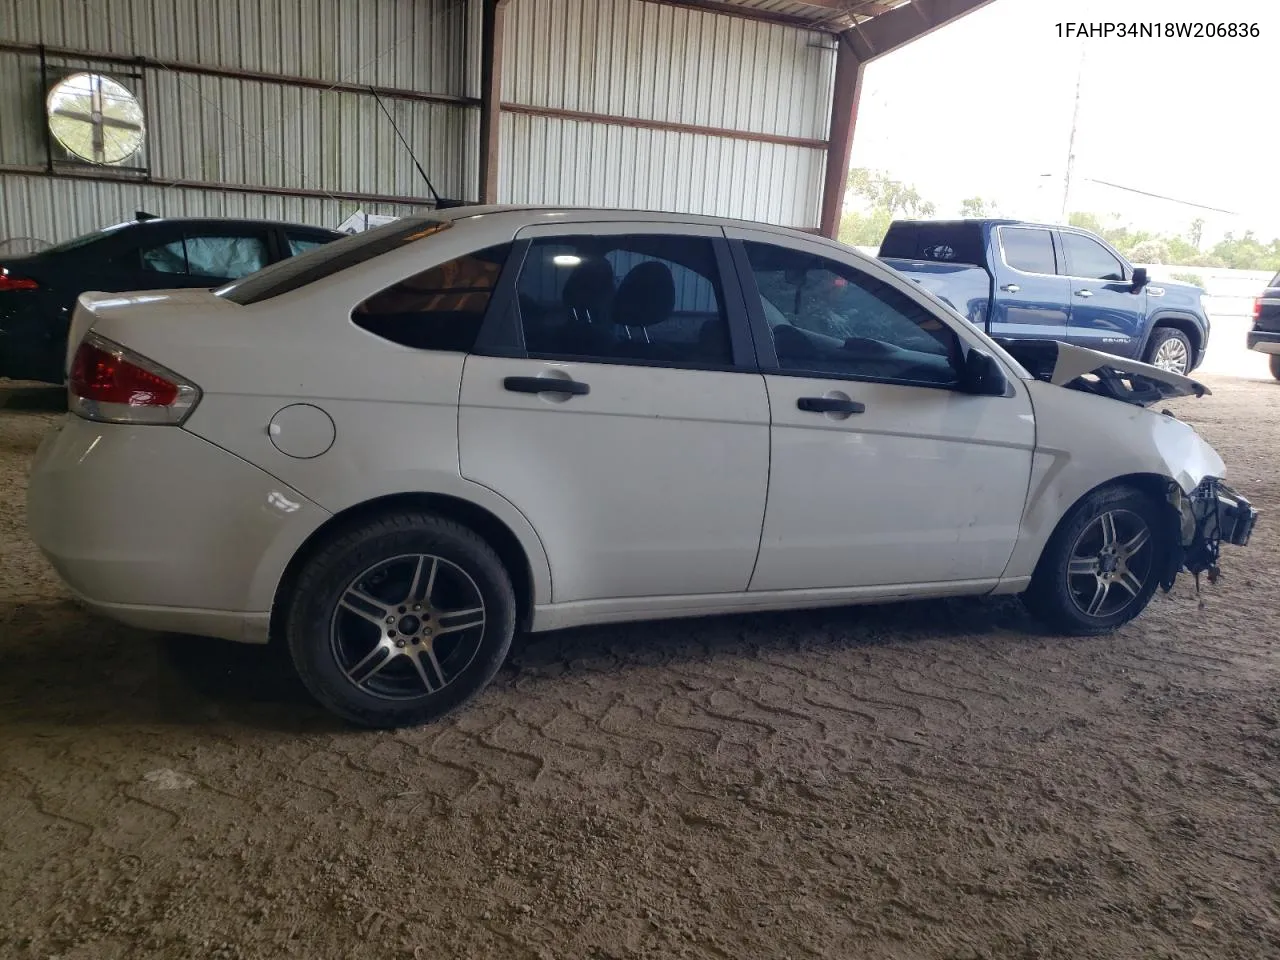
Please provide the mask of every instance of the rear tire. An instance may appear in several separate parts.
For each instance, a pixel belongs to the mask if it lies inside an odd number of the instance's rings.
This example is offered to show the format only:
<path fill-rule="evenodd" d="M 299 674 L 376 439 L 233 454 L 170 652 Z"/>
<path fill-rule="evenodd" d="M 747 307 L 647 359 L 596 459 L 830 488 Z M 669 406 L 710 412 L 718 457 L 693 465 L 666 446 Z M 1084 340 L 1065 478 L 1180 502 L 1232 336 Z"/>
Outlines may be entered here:
<path fill-rule="evenodd" d="M 1130 487 L 1116 486 L 1096 490 L 1075 506 L 1055 531 L 1041 557 L 1023 600 L 1030 612 L 1056 633 L 1083 636 L 1110 632 L 1139 615 L 1147 606 L 1161 579 L 1171 530 L 1161 505 L 1147 494 Z"/>
<path fill-rule="evenodd" d="M 1194 353 L 1189 337 L 1179 329 L 1168 327 L 1160 327 L 1153 331 L 1143 361 L 1167 371 L 1186 376 L 1191 372 L 1194 361 Z"/>
<path fill-rule="evenodd" d="M 510 578 L 494 550 L 473 530 L 439 516 L 405 512 L 380 516 L 337 534 L 303 565 L 287 608 L 285 636 L 296 669 L 311 694 L 329 711 L 362 726 L 384 728 L 419 724 L 438 719 L 472 699 L 494 677 L 509 649 L 516 625 L 516 602 Z"/>
<path fill-rule="evenodd" d="M 1269 365 L 1271 374 L 1275 379 L 1280 380 L 1280 354 L 1273 354 L 1269 356 Z"/>

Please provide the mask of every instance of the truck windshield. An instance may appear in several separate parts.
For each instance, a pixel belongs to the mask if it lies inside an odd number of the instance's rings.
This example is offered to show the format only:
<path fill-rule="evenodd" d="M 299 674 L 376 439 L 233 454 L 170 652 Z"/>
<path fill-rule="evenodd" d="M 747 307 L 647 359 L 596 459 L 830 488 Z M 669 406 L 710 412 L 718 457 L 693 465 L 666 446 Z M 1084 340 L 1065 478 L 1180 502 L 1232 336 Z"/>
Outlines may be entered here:
<path fill-rule="evenodd" d="M 215 290 L 216 295 L 243 306 L 260 302 L 294 290 L 428 236 L 449 228 L 452 222 L 425 218 L 406 218 L 317 247 L 308 252 L 293 256 Z"/>
<path fill-rule="evenodd" d="M 879 257 L 884 258 L 921 260 L 963 264 L 982 265 L 985 260 L 981 226 L 978 222 L 957 221 L 932 223 L 928 222 L 900 221 L 891 225 L 879 250 Z"/>

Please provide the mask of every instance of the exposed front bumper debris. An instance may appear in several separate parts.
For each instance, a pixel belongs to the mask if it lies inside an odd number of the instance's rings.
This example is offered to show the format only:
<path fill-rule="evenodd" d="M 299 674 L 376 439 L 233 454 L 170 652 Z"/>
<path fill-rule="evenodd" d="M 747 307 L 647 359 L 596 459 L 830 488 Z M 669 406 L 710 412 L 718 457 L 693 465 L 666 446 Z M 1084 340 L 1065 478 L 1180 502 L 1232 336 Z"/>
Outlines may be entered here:
<path fill-rule="evenodd" d="M 1186 494 L 1175 484 L 1170 485 L 1169 501 L 1179 516 L 1180 541 L 1162 586 L 1167 592 L 1183 568 L 1196 577 L 1197 585 L 1201 574 L 1207 573 L 1211 583 L 1216 581 L 1220 575 L 1219 554 L 1222 542 L 1241 547 L 1248 544 L 1259 515 L 1250 502 L 1219 479 L 1210 477 L 1204 480 L 1190 494 Z"/>

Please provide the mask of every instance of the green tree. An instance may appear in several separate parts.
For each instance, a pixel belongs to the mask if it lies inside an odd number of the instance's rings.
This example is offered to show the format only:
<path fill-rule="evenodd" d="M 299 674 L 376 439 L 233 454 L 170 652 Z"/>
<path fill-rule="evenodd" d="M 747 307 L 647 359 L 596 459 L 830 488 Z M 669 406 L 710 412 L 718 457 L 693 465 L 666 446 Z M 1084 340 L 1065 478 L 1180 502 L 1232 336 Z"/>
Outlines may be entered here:
<path fill-rule="evenodd" d="M 893 217 L 910 218 L 927 218 L 934 214 L 936 206 L 922 197 L 915 187 L 890 178 L 886 172 L 864 168 L 855 168 L 850 171 L 847 191 L 862 199 L 869 206 L 876 209 L 886 209 Z"/>
<path fill-rule="evenodd" d="M 924 199 L 915 187 L 893 179 L 884 171 L 855 167 L 849 174 L 846 196 L 853 199 L 858 209 L 847 212 L 842 218 L 838 238 L 844 243 L 861 246 L 878 246 L 893 219 L 915 219 L 932 217 L 936 210 L 935 204 Z"/>
<path fill-rule="evenodd" d="M 961 216 L 965 218 L 980 219 L 994 216 L 993 206 L 986 200 L 979 196 L 974 196 L 961 201 Z"/>
<path fill-rule="evenodd" d="M 1203 218 L 1197 218 L 1191 222 L 1188 237 L 1191 244 L 1198 250 L 1201 246 L 1205 222 Z"/>

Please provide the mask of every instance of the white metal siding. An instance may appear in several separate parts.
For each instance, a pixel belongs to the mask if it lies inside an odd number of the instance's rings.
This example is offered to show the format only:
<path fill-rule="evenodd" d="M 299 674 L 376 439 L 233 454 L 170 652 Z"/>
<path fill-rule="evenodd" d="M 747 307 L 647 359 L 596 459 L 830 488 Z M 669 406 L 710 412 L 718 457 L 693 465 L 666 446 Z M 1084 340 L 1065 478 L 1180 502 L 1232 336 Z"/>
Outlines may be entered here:
<path fill-rule="evenodd" d="M 315 82 L 369 85 L 421 94 L 468 96 L 477 92 L 478 22 L 470 0 L 13 0 L 0 0 L 0 41 L 28 44 L 268 74 L 264 79 L 204 75 L 157 65 L 139 67 L 50 56 L 51 75 L 62 72 L 63 64 L 114 73 L 142 72 L 143 80 L 122 80 L 144 100 L 151 176 L 160 180 L 414 198 L 431 195 L 372 94 L 327 90 L 269 79 L 297 77 Z M 140 208 L 171 217 L 197 207 L 202 215 L 237 215 L 240 210 L 289 210 L 304 221 L 334 226 L 359 206 L 372 213 L 374 203 L 151 187 L 54 178 L 42 187 L 34 173 L 45 164 L 43 99 L 37 55 L 0 49 L 0 238 L 32 235 L 52 242 L 116 221 Z M 478 191 L 478 110 L 471 106 L 386 96 L 382 98 L 440 194 L 474 199 Z M 56 209 L 64 200 L 76 209 Z M 24 211 L 18 197 L 34 205 Z"/>
<path fill-rule="evenodd" d="M 334 226 L 351 213 L 357 205 L 333 200 L 244 193 L 227 193 L 180 186 L 164 187 L 135 183 L 104 183 L 80 179 L 11 174 L 0 178 L 0 224 L 4 224 L 0 242 L 26 237 L 47 242 L 69 239 L 105 226 L 133 219 L 136 211 L 162 212 L 169 216 L 255 218 Z M 430 211 L 428 207 L 368 203 L 359 205 L 366 213 L 402 216 Z"/>
<path fill-rule="evenodd" d="M 817 225 L 826 153 L 808 148 L 556 118 L 546 118 L 507 113 L 502 116 L 502 158 L 499 192 L 504 203 L 564 204 L 672 211 L 734 217 L 793 226 Z"/>
<path fill-rule="evenodd" d="M 356 82 L 424 92 L 464 95 L 468 46 L 460 41 L 467 18 L 467 0 L 0 0 L 0 39 L 108 53 L 311 78 L 333 82 Z"/>
<path fill-rule="evenodd" d="M 835 62 L 835 40 L 829 35 L 723 15 L 637 0 L 512 0 L 507 20 L 502 99 L 521 104 L 811 139 L 826 139 Z"/>
<path fill-rule="evenodd" d="M 638 0 L 512 0 L 507 18 L 503 84 L 504 103 L 816 141 L 827 138 L 835 62 L 834 39 L 821 33 Z M 724 215 L 804 227 L 818 226 L 826 153 L 821 147 L 761 142 L 739 138 L 602 123 L 586 120 L 507 113 L 502 117 L 501 201 L 622 206 Z"/>

